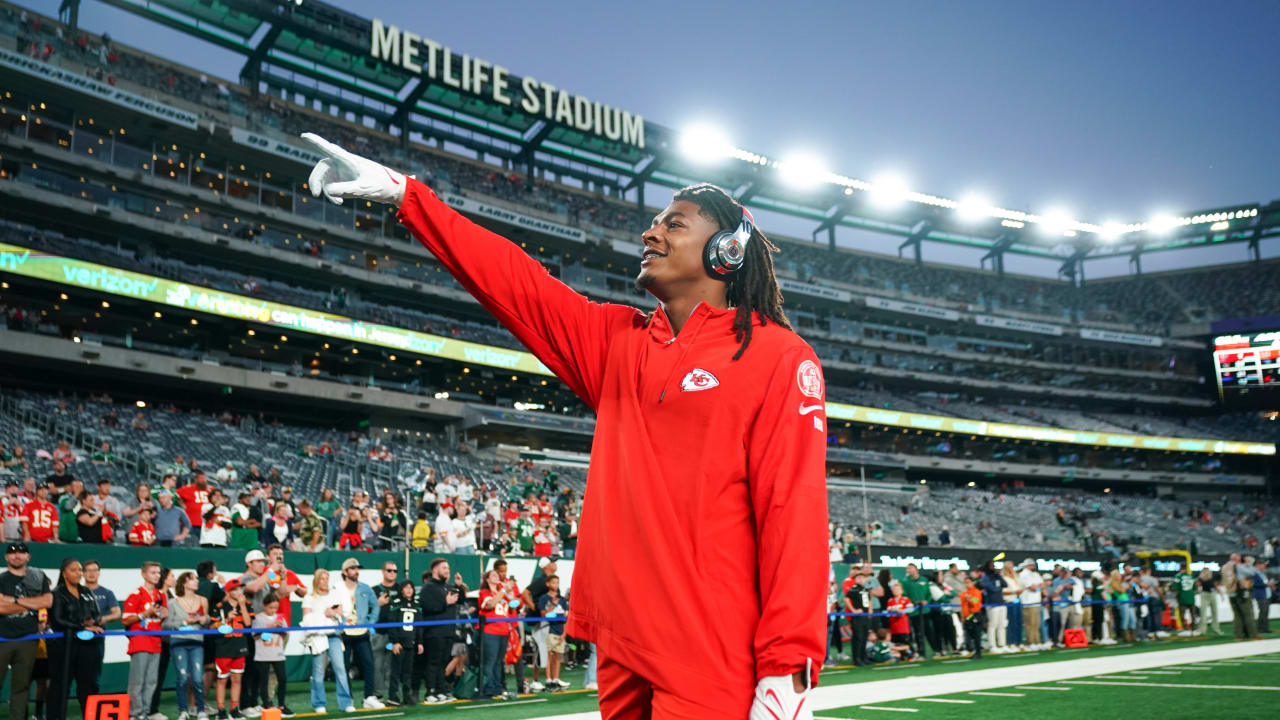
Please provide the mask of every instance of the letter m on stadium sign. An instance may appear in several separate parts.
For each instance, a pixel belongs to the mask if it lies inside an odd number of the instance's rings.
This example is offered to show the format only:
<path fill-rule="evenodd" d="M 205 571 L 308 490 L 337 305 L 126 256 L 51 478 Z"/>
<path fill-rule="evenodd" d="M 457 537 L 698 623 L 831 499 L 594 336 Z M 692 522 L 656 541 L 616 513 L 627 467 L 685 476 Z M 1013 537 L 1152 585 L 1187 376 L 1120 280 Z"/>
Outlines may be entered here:
<path fill-rule="evenodd" d="M 84 720 L 128 720 L 129 715 L 130 702 L 128 694 L 99 694 L 89 696 L 84 711 Z"/>

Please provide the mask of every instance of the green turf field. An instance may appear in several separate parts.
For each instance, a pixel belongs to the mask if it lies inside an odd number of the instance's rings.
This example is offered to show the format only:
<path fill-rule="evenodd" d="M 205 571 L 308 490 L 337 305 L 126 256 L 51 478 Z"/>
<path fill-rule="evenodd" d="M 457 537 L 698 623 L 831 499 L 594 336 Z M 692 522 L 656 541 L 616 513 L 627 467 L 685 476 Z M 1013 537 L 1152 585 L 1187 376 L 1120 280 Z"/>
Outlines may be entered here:
<path fill-rule="evenodd" d="M 1280 664 L 1280 653 L 1232 660 L 1188 663 L 1051 682 L 1030 684 L 823 710 L 815 715 L 820 718 L 873 718 L 909 714 L 921 720 L 971 720 L 994 717 L 1051 717 L 1057 720 L 1080 720 L 1111 717 L 1136 718 L 1196 718 L 1226 716 L 1242 718 L 1280 717 L 1280 687 L 1276 677 Z"/>
<path fill-rule="evenodd" d="M 867 718 L 911 715 L 922 720 L 942 720 L 992 717 L 992 713 L 1042 714 L 1051 707 L 1054 720 L 1095 720 L 1099 717 L 1156 718 L 1205 717 L 1230 703 L 1232 717 L 1253 718 L 1280 717 L 1280 652 L 1246 658 L 1185 663 L 1166 667 L 1043 683 L 1059 690 L 1040 690 L 1011 687 L 904 700 L 818 711 L 818 717 Z M 1002 655 L 987 655 L 982 660 L 938 659 L 917 663 L 861 668 L 840 666 L 822 671 L 823 688 L 913 677 L 1017 667 L 1085 658 L 1101 658 L 1182 648 L 1208 647 L 1232 642 L 1220 639 L 1170 638 L 1155 642 Z M 517 720 L 598 710 L 595 693 L 582 690 L 583 670 L 565 671 L 561 677 L 573 684 L 567 692 L 529 694 L 507 701 L 461 701 L 438 706 L 392 707 L 347 715 L 337 711 L 331 683 L 328 688 L 329 712 L 324 718 L 350 717 L 359 720 L 378 718 L 453 718 L 480 717 L 489 720 Z M 289 686 L 288 703 L 302 718 L 312 718 L 307 683 L 293 682 Z M 171 693 L 166 693 L 161 709 L 172 718 L 177 714 Z M 1224 692 L 1223 686 L 1245 686 L 1259 689 Z M 356 680 L 352 689 L 356 694 L 363 690 L 363 681 Z M 507 688 L 515 682 L 507 675 Z"/>

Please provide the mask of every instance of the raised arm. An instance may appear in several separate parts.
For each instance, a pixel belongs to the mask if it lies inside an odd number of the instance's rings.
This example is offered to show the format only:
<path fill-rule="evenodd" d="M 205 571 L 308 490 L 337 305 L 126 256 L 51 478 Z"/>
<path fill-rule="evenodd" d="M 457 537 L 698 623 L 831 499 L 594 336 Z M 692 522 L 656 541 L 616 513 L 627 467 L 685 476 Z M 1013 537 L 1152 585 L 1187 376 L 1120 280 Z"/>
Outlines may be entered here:
<path fill-rule="evenodd" d="M 349 152 L 314 135 L 305 133 L 303 137 L 328 156 L 317 165 L 310 178 L 311 191 L 339 203 L 343 197 L 355 197 L 399 205 L 398 219 L 492 315 L 593 409 L 597 406 L 609 340 L 613 332 L 636 322 L 640 311 L 626 306 L 593 303 L 549 274 L 545 268 L 510 241 L 469 221 L 440 200 L 430 188 L 414 179 Z"/>

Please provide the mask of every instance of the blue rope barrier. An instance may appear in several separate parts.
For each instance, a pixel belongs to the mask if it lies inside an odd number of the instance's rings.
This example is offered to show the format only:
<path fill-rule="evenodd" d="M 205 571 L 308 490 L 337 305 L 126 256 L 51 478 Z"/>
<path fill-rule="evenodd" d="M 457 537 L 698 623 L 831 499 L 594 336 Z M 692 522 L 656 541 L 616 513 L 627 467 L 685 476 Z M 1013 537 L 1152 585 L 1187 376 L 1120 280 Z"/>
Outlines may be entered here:
<path fill-rule="evenodd" d="M 355 629 L 381 629 L 402 628 L 406 626 L 417 627 L 471 625 L 479 625 L 480 618 L 462 618 L 450 620 L 415 621 L 410 623 L 396 622 L 334 625 L 328 626 L 295 626 L 271 628 L 234 628 L 227 630 L 217 628 L 203 629 L 143 630 L 139 631 L 123 630 L 108 630 L 101 633 L 93 633 L 89 640 L 111 636 L 122 636 L 126 637 L 143 636 L 163 637 L 177 635 L 193 635 L 264 634 L 298 632 L 309 634 L 334 631 L 343 632 Z M 488 623 L 520 623 L 565 622 L 565 620 L 554 620 L 541 616 L 527 617 L 490 618 L 484 621 Z M 47 639 L 58 639 L 66 637 L 66 632 L 32 634 L 13 638 L 0 638 L 0 643 Z"/>
<path fill-rule="evenodd" d="M 179 635 L 267 634 L 297 632 L 308 634 L 323 632 L 343 632 L 355 629 L 385 629 L 411 627 L 478 625 L 481 618 L 459 618 L 461 619 L 416 621 L 409 623 L 397 622 L 329 625 L 325 626 L 293 626 L 281 628 L 237 628 L 226 630 L 217 628 L 201 629 L 145 630 L 141 631 L 121 630 L 108 630 L 101 633 L 94 633 L 85 641 L 112 636 L 132 637 L 137 636 L 148 636 L 161 637 Z M 919 605 L 909 612 L 883 611 L 864 613 L 848 613 L 844 612 L 828 613 L 828 619 L 844 617 L 896 617 L 908 615 L 917 610 L 932 609 L 960 609 L 960 604 L 930 604 Z M 1050 606 L 1094 605 L 1111 606 L 1141 604 L 1147 604 L 1148 598 L 1122 601 L 1054 601 Z M 527 617 L 486 618 L 485 623 L 518 623 L 565 622 L 565 620 L 554 620 L 541 616 Z M 58 639 L 67 637 L 67 633 L 37 633 L 14 638 L 0 638 L 0 643 L 48 639 Z M 1040 604 L 1002 603 L 986 605 L 982 609 L 993 607 L 1036 607 Z"/>

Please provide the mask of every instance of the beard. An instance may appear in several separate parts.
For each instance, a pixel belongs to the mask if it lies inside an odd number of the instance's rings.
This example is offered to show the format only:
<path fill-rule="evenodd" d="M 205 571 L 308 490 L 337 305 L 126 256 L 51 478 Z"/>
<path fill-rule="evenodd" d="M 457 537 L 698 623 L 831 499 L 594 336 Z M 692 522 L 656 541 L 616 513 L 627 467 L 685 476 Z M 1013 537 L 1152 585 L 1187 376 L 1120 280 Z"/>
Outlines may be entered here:
<path fill-rule="evenodd" d="M 642 270 L 637 276 L 633 284 L 634 288 L 638 291 L 646 291 L 654 284 L 655 278 Z"/>

